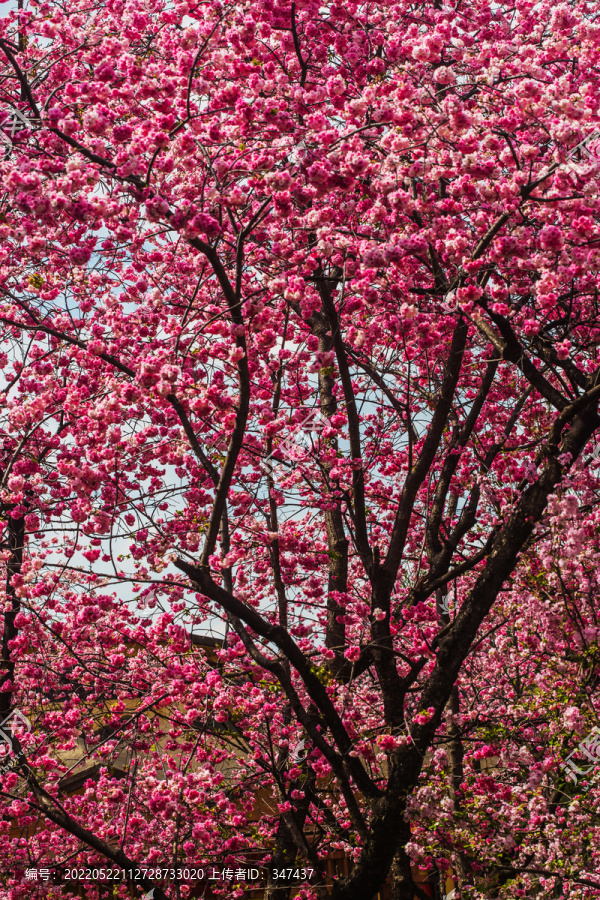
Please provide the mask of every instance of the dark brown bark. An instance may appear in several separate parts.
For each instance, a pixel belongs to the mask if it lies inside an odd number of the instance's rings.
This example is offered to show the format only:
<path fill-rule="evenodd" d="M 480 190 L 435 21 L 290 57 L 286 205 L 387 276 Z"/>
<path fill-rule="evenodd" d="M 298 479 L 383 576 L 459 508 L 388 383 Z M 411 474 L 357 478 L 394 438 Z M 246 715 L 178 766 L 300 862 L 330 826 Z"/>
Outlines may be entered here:
<path fill-rule="evenodd" d="M 335 655 L 328 666 L 333 676 L 347 677 L 349 667 L 344 655 L 346 643 L 346 632 L 344 620 L 344 610 L 333 595 L 333 592 L 346 592 L 347 588 L 349 542 L 346 537 L 340 503 L 333 509 L 326 511 L 324 515 L 328 545 L 329 567 L 327 594 L 327 624 L 325 644 Z M 333 390 L 334 382 L 331 373 L 323 368 L 319 374 L 319 391 L 320 411 L 325 418 L 330 419 L 337 411 L 337 403 Z M 319 352 L 329 351 L 332 346 L 331 336 L 324 332 L 324 326 L 318 330 Z M 325 477 L 329 478 L 333 465 L 327 464 L 324 468 Z M 337 452 L 337 441 L 333 441 L 333 446 Z"/>
<path fill-rule="evenodd" d="M 429 895 L 413 880 L 411 861 L 404 849 L 404 845 L 410 838 L 410 829 L 403 828 L 402 841 L 394 856 L 390 871 L 390 900 L 430 900 Z"/>

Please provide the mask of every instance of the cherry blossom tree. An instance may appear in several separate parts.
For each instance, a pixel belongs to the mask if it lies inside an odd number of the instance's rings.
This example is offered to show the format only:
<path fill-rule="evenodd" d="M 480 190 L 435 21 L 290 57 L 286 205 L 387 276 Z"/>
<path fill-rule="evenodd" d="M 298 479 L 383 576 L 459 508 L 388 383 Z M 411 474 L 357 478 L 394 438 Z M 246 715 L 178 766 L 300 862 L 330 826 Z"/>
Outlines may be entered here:
<path fill-rule="evenodd" d="M 594 742 L 574 781 L 565 760 L 598 723 L 598 476 L 595 452 L 600 390 L 598 129 L 600 29 L 589 2 L 388 2 L 92 0 L 30 2 L 0 21 L 2 133 L 0 239 L 2 565 L 5 569 L 0 713 L 6 760 L 1 768 L 3 896 L 131 896 L 243 896 L 246 884 L 196 881 L 185 869 L 265 864 L 267 900 L 292 896 L 282 868 L 304 870 L 298 897 L 352 900 L 374 897 L 387 880 L 393 900 L 431 897 L 416 868 L 441 885 L 452 876 L 458 898 L 600 897 Z M 25 882 L 23 870 L 63 866 L 98 874 L 57 888 Z M 338 853 L 350 863 L 345 873 L 328 876 L 327 859 Z"/>

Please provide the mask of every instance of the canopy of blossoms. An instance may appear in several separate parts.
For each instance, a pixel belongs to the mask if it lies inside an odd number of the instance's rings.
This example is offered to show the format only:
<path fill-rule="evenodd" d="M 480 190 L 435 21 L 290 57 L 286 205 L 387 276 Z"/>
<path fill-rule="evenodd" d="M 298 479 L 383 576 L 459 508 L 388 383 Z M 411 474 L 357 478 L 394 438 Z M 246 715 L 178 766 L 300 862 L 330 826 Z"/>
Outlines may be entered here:
<path fill-rule="evenodd" d="M 247 896 L 248 881 L 208 881 L 208 868 L 261 867 L 266 900 L 289 900 L 291 885 L 275 873 L 292 866 L 294 892 L 304 900 L 374 897 L 387 879 L 393 900 L 430 896 L 422 883 L 453 886 L 461 900 L 531 897 L 600 898 L 597 807 L 600 517 L 598 464 L 600 207 L 600 23 L 594 3 L 517 0 L 386 2 L 106 0 L 30 1 L 0 20 L 0 367 L 0 476 L 2 647 L 0 690 L 0 897 L 139 897 Z M 62 885 L 26 877 L 32 869 L 59 873 Z M 335 854 L 347 862 L 337 875 L 326 865 Z"/>

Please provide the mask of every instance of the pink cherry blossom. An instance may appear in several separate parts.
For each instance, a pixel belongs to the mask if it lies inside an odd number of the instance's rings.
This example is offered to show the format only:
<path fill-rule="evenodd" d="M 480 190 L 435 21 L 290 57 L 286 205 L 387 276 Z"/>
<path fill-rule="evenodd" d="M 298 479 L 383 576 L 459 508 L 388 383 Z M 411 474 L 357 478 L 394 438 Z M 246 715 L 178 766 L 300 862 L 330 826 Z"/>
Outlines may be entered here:
<path fill-rule="evenodd" d="M 291 893 L 317 900 L 329 886 L 338 900 L 389 894 L 413 900 L 406 872 L 474 900 L 555 895 L 575 900 L 599 897 L 597 746 L 600 522 L 598 307 L 600 188 L 593 146 L 599 123 L 599 29 L 585 3 L 368 4 L 169 2 L 161 0 L 23 4 L 0 18 L 2 64 L 0 266 L 2 665 L 0 669 L 0 896 L 20 900 L 47 890 L 21 874 L 26 867 L 126 870 L 189 867 L 314 867 L 316 875 Z M 109 886 L 116 896 L 242 896 L 248 884 L 129 875 Z M 289 900 L 291 892 L 271 875 L 264 886 L 266 900 Z M 73 899 L 83 890 L 73 877 L 55 890 Z M 346 876 L 331 873 L 330 857 L 345 857 Z M 93 900 L 108 888 L 92 880 L 83 887 Z"/>

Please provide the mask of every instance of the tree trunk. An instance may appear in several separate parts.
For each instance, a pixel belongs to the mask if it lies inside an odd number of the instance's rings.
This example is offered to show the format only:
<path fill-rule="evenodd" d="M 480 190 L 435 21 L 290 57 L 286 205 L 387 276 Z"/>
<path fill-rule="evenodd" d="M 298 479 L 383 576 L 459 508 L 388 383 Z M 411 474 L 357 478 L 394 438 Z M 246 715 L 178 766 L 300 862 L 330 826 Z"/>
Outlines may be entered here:
<path fill-rule="evenodd" d="M 401 845 L 396 852 L 390 871 L 390 900 L 430 900 L 429 896 L 414 880 L 412 874 L 411 861 L 405 850 L 405 844 L 410 838 L 410 830 L 407 828 Z"/>
<path fill-rule="evenodd" d="M 344 677 L 348 675 L 348 662 L 344 656 L 346 640 L 344 616 L 344 610 L 333 596 L 332 592 L 347 592 L 349 540 L 346 538 L 340 502 L 334 509 L 325 511 L 325 523 L 328 545 L 329 567 L 327 602 L 327 627 L 324 645 L 335 654 L 329 665 L 332 675 Z M 337 402 L 333 390 L 334 381 L 330 373 L 324 368 L 319 374 L 319 401 L 321 414 L 329 420 L 337 411 Z M 320 352 L 330 351 L 333 345 L 331 335 L 320 330 L 318 334 Z M 325 476 L 329 475 L 333 465 L 324 466 Z M 337 440 L 334 446 L 337 452 Z"/>

